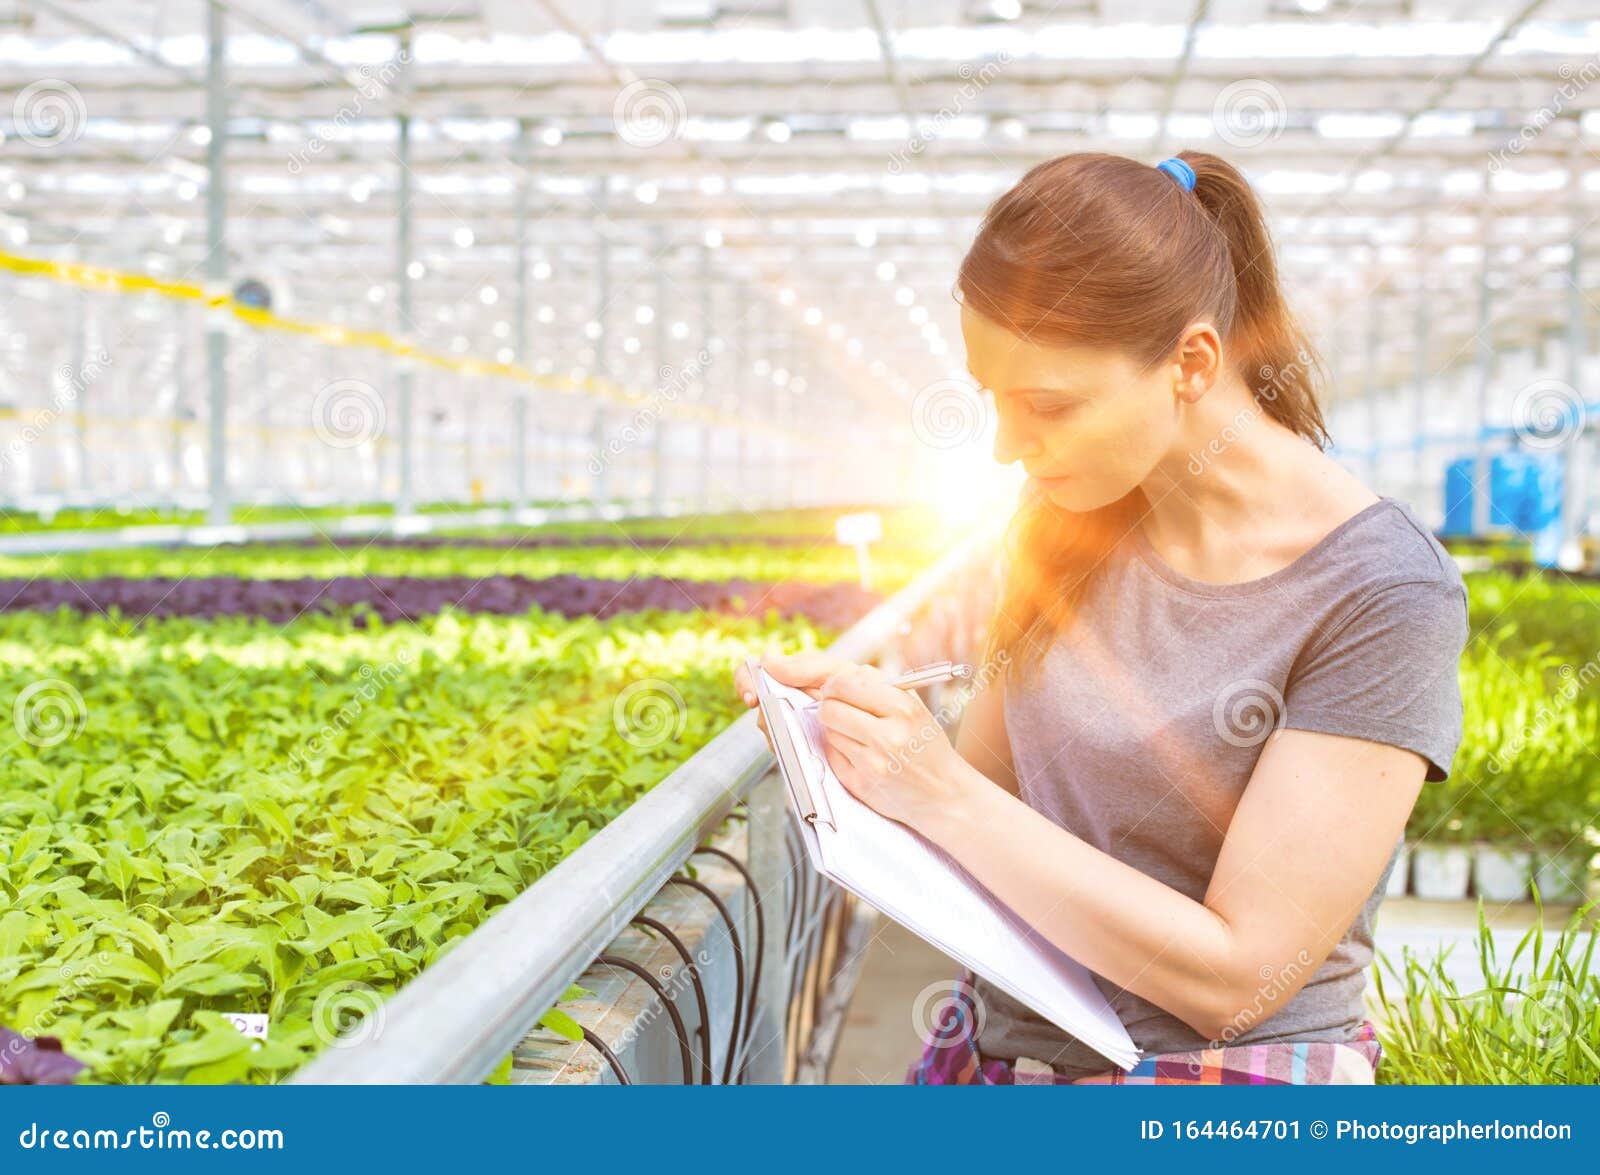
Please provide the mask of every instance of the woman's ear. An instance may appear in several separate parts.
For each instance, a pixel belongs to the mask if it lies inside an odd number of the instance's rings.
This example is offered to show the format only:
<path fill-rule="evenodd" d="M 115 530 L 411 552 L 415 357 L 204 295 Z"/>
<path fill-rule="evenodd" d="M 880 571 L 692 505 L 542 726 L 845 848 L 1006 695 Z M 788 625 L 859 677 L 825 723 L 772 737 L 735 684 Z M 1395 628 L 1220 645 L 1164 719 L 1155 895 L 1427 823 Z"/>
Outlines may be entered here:
<path fill-rule="evenodd" d="M 1202 321 L 1190 325 L 1181 337 L 1177 349 L 1178 378 L 1175 389 L 1178 398 L 1185 403 L 1195 403 L 1214 386 L 1222 369 L 1222 346 L 1220 335 L 1212 323 Z"/>

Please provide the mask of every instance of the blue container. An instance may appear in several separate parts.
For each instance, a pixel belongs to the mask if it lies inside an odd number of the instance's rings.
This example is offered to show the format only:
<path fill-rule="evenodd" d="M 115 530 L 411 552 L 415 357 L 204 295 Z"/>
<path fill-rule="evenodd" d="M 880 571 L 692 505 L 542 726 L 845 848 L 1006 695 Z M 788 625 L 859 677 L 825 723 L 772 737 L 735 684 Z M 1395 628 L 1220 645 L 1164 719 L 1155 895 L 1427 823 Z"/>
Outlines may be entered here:
<path fill-rule="evenodd" d="M 1566 451 L 1530 454 L 1531 464 L 1525 477 L 1524 516 L 1524 529 L 1531 533 L 1541 533 L 1552 526 L 1559 526 L 1563 512 Z"/>
<path fill-rule="evenodd" d="M 1446 468 L 1444 521 L 1441 533 L 1448 536 L 1467 536 L 1473 534 L 1476 494 L 1474 480 L 1475 458 L 1460 458 L 1449 463 Z"/>
<path fill-rule="evenodd" d="M 1562 516 L 1564 485 L 1564 454 L 1556 452 L 1511 450 L 1494 456 L 1490 472 L 1490 518 L 1492 527 L 1509 529 L 1532 541 L 1535 562 L 1553 566 L 1558 558 L 1562 537 Z"/>
<path fill-rule="evenodd" d="M 1568 449 L 1560 453 L 1550 452 L 1540 453 L 1530 470 L 1526 484 L 1524 528 L 1532 539 L 1534 562 L 1544 566 L 1557 566 L 1563 539 L 1564 476 Z"/>
<path fill-rule="evenodd" d="M 1527 495 L 1528 455 L 1519 449 L 1495 454 L 1490 464 L 1489 489 L 1489 526 L 1494 529 L 1508 529 L 1521 533 L 1524 529 L 1521 522 L 1528 512 L 1525 501 Z"/>

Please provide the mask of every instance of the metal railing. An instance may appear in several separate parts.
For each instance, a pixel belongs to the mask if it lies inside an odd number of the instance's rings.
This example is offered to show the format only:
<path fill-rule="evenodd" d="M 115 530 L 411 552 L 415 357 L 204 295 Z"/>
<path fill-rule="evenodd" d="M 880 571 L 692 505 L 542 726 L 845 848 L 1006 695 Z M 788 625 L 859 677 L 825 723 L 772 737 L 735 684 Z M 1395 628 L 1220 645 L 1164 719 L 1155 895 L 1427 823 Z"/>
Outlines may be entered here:
<path fill-rule="evenodd" d="M 531 1028 L 708 840 L 736 806 L 774 766 L 771 753 L 750 710 L 626 810 L 397 993 L 382 1008 L 383 1030 L 326 1050 L 293 1077 L 294 1083 L 473 1083 L 489 1075 Z M 825 1005 L 828 974 L 812 975 L 813 959 L 827 941 L 826 926 L 839 926 L 850 908 L 836 889 L 811 872 L 798 845 L 790 845 L 784 888 L 797 887 L 795 901 L 785 903 L 796 919 L 776 922 L 768 911 L 768 937 L 784 932 L 789 966 L 803 968 L 797 979 L 817 1009 Z M 920 577 L 860 620 L 828 648 L 853 661 L 873 662 L 909 631 L 914 616 L 994 537 L 987 527 L 967 535 Z M 780 843 L 750 846 L 752 865 L 767 853 L 784 852 Z M 811 1042 L 803 1039 L 794 1051 L 804 1058 Z"/>

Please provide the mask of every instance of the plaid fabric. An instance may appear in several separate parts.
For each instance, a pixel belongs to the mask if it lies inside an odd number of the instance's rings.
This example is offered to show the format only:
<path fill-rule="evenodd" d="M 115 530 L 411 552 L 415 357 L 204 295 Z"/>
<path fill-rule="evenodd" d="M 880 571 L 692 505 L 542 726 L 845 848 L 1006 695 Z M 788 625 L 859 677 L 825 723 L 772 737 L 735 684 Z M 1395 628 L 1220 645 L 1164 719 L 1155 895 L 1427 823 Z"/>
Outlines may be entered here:
<path fill-rule="evenodd" d="M 970 974 L 953 981 L 951 998 L 939 1008 L 939 1021 L 919 1060 L 908 1068 L 904 1082 L 909 1084 L 952 1085 L 1070 1084 L 1153 1085 L 1373 1084 L 1381 1052 L 1373 1022 L 1364 1019 L 1360 1035 L 1351 1042 L 1276 1041 L 1146 1056 L 1128 1073 L 1111 1066 L 1106 1073 L 1073 1079 L 1058 1075 L 1046 1064 L 1020 1057 L 1016 1063 L 980 1056 L 972 1031 L 975 1020 Z"/>

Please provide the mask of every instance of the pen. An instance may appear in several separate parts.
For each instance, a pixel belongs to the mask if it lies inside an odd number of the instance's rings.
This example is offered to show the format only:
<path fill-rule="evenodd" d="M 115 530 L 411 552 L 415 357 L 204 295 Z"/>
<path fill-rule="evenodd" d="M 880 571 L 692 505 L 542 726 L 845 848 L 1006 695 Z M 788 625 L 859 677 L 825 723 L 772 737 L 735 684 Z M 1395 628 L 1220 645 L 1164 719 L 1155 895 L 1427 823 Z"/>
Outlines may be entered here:
<path fill-rule="evenodd" d="M 970 679 L 974 672 L 970 665 L 946 660 L 932 663 L 903 672 L 888 683 L 899 688 L 917 688 L 956 679 Z M 817 700 L 812 700 L 805 708 L 811 708 L 819 704 Z"/>
<path fill-rule="evenodd" d="M 889 683 L 899 688 L 914 688 L 956 679 L 969 679 L 974 672 L 970 665 L 946 660 L 932 663 L 904 672 Z"/>

